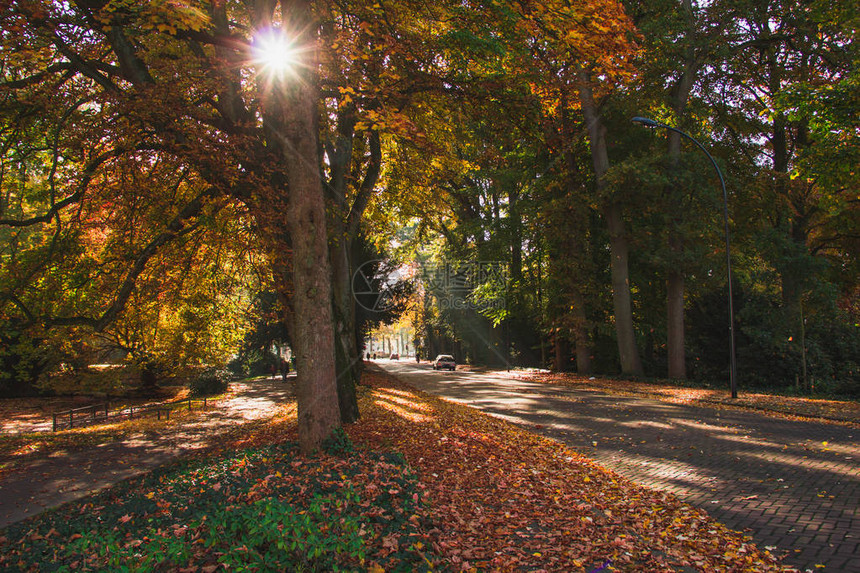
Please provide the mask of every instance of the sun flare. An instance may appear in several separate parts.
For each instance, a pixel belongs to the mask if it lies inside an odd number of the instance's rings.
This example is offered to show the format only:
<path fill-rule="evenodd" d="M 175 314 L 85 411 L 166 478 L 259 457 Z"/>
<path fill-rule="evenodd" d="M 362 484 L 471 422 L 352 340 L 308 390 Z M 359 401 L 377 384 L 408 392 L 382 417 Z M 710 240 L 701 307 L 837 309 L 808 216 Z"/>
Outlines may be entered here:
<path fill-rule="evenodd" d="M 278 30 L 270 30 L 258 35 L 255 40 L 254 53 L 254 61 L 267 73 L 274 76 L 282 76 L 293 71 L 299 63 L 298 51 L 293 41 L 282 32 Z"/>

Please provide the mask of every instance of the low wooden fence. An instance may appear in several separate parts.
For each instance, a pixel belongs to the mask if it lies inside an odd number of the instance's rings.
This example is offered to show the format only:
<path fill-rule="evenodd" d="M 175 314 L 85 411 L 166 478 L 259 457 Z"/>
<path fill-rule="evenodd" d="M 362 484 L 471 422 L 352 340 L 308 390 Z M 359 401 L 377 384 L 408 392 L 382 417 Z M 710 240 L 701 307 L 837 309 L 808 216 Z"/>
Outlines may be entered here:
<path fill-rule="evenodd" d="M 187 410 L 192 410 L 195 403 L 199 404 L 204 411 L 208 406 L 206 397 L 197 399 L 188 398 L 179 401 L 152 405 L 130 406 L 113 411 L 109 411 L 109 403 L 100 404 L 67 410 L 53 413 L 52 431 L 92 425 L 142 417 L 149 415 L 156 415 L 159 420 L 164 416 L 168 421 L 172 410 L 184 409 L 187 403 Z"/>

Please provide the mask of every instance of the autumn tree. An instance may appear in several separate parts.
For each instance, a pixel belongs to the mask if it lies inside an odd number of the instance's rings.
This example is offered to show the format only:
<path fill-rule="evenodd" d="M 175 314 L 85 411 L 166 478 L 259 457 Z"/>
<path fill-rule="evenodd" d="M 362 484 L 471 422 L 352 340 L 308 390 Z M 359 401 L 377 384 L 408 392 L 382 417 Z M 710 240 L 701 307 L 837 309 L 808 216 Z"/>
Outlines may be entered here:
<path fill-rule="evenodd" d="M 30 321 L 46 325 L 79 323 L 101 331 L 125 309 L 141 273 L 163 246 L 188 233 L 213 199 L 236 201 L 245 204 L 274 252 L 290 253 L 291 271 L 275 269 L 280 290 L 290 296 L 289 324 L 298 358 L 301 448 L 311 451 L 340 424 L 336 393 L 328 241 L 323 187 L 319 174 L 318 60 L 319 54 L 317 16 L 309 2 L 230 4 L 219 2 L 197 6 L 162 4 L 129 5 L 97 1 L 83 1 L 61 6 L 50 3 L 17 3 L 4 12 L 4 96 L 25 105 L 35 93 L 42 108 L 51 109 L 58 95 L 69 100 L 69 111 L 92 116 L 90 132 L 60 116 L 58 134 L 78 136 L 81 159 L 69 178 L 77 183 L 68 195 L 51 194 L 37 220 L 15 219 L 3 222 L 12 227 L 50 222 L 63 210 L 79 206 L 87 200 L 92 172 L 113 155 L 156 151 L 188 166 L 205 185 L 198 195 L 179 207 L 129 266 L 123 281 L 99 316 L 82 317 L 46 309 L 44 314 L 31 313 Z M 282 55 L 288 41 L 303 60 L 286 74 L 279 66 L 283 59 L 269 60 L 273 49 Z M 58 144 L 55 157 L 69 152 Z"/>

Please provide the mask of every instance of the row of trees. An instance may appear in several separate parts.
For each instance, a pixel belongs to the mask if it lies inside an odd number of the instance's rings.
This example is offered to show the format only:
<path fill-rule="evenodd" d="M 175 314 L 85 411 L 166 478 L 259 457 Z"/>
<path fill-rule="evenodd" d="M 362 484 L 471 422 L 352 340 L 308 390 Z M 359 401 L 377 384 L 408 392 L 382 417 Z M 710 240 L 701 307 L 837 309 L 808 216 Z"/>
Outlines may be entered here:
<path fill-rule="evenodd" d="M 513 348 L 523 362 L 548 361 L 550 344 L 561 368 L 571 346 L 580 370 L 619 368 L 630 375 L 644 372 L 641 348 L 657 349 L 667 336 L 672 376 L 683 377 L 690 348 L 683 335 L 715 316 L 685 327 L 684 310 L 711 302 L 720 289 L 715 201 L 701 165 L 678 144 L 629 128 L 629 117 L 644 110 L 713 141 L 731 176 L 735 230 L 743 250 L 740 278 L 752 294 L 777 305 L 789 325 L 802 308 L 809 317 L 835 300 L 849 305 L 856 282 L 856 126 L 853 114 L 857 83 L 850 12 L 813 2 L 790 5 L 738 1 L 706 3 L 525 2 L 391 2 L 232 0 L 200 2 L 85 0 L 61 3 L 34 0 L 5 3 L 0 11 L 0 138 L 0 196 L 2 361 L 7 390 L 24 379 L 90 363 L 93 349 L 120 349 L 150 375 L 167 362 L 224 363 L 257 324 L 279 320 L 297 358 L 300 431 L 303 449 L 312 450 L 339 424 L 358 417 L 354 388 L 360 374 L 361 336 L 369 324 L 393 316 L 358 312 L 352 287 L 356 269 L 375 268 L 380 252 L 407 259 L 505 262 L 510 280 L 506 293 L 486 286 L 480 296 L 507 300 L 464 318 L 425 311 L 428 328 L 507 358 Z M 668 320 L 655 311 L 663 295 L 669 302 Z M 277 304 L 253 304 L 266 292 Z M 785 334 L 763 328 L 762 339 Z"/>
<path fill-rule="evenodd" d="M 627 61 L 632 78 L 594 70 L 553 46 L 523 38 L 504 49 L 521 60 L 508 68 L 507 96 L 480 109 L 463 106 L 459 127 L 475 142 L 452 147 L 460 162 L 436 183 L 448 189 L 447 219 L 432 231 L 444 238 L 426 256 L 464 260 L 503 260 L 511 265 L 505 312 L 458 309 L 437 305 L 425 311 L 426 339 L 466 339 L 465 353 L 478 357 L 481 347 L 501 348 L 504 361 L 567 368 L 571 354 L 579 371 L 727 380 L 729 342 L 720 186 L 711 166 L 700 150 L 685 148 L 677 133 L 650 132 L 629 122 L 634 115 L 648 115 L 688 132 L 711 147 L 729 177 L 742 382 L 783 387 L 802 380 L 856 393 L 860 388 L 857 322 L 858 186 L 857 172 L 858 124 L 852 114 L 858 103 L 857 55 L 851 11 L 815 2 L 713 2 L 700 5 L 689 2 L 624 3 L 638 31 L 638 49 Z M 483 328 L 474 324 L 484 314 Z"/>

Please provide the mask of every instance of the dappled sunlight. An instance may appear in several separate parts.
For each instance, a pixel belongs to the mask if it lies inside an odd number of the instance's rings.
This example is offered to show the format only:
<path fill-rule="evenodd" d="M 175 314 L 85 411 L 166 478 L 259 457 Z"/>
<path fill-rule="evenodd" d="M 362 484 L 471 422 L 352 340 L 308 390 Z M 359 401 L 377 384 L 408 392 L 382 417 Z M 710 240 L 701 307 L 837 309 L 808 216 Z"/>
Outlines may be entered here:
<path fill-rule="evenodd" d="M 384 399 L 399 405 L 430 414 L 434 410 L 423 401 L 419 401 L 414 395 L 407 394 L 400 392 L 387 392 L 376 390 L 373 394 L 378 398 Z M 404 398 L 403 395 L 409 396 L 411 399 Z M 400 396 L 395 395 L 393 396 L 390 394 L 400 394 Z"/>
<path fill-rule="evenodd" d="M 426 423 L 435 420 L 435 416 L 429 415 L 420 411 L 425 411 L 429 408 L 418 403 L 411 403 L 404 400 L 398 403 L 393 401 L 395 397 L 375 394 L 378 398 L 374 400 L 374 404 L 409 421 L 419 423 Z"/>
<path fill-rule="evenodd" d="M 697 405 L 724 410 L 764 410 L 781 413 L 786 416 L 821 417 L 857 424 L 860 420 L 860 402 L 847 400 L 829 400 L 808 397 L 775 395 L 745 392 L 738 398 L 731 398 L 728 389 L 694 388 L 682 386 L 673 386 L 669 383 L 657 384 L 650 382 L 589 377 L 568 373 L 496 372 L 496 374 L 515 380 L 545 384 L 559 384 L 582 391 L 606 392 L 616 396 L 626 396 L 630 397 L 645 396 L 661 401 L 665 404 L 686 405 Z"/>
<path fill-rule="evenodd" d="M 435 413 L 433 408 L 423 400 L 412 392 L 393 388 L 378 388 L 373 390 L 372 395 L 375 399 L 374 404 L 407 420 L 420 423 L 430 422 L 436 419 Z"/>
<path fill-rule="evenodd" d="M 858 456 L 860 452 L 856 446 L 852 446 L 833 443 L 826 441 L 821 442 L 813 442 L 808 445 L 809 448 L 823 452 L 831 452 L 841 454 L 847 456 Z"/>
<path fill-rule="evenodd" d="M 653 421 L 637 420 L 626 422 L 620 422 L 620 425 L 634 428 L 647 426 L 650 427 L 664 429 L 672 429 L 673 425 L 672 424 Z M 613 420 L 606 418 L 593 418 L 595 421 L 599 421 L 609 423 L 613 422 Z"/>
<path fill-rule="evenodd" d="M 819 525 L 833 523 L 832 515 L 848 517 L 856 510 L 857 462 L 860 457 L 853 431 L 840 425 L 812 423 L 768 417 L 715 404 L 689 406 L 671 402 L 656 402 L 645 392 L 625 394 L 613 380 L 612 394 L 580 387 L 543 386 L 539 391 L 510 379 L 496 384 L 498 376 L 475 374 L 465 377 L 418 371 L 408 376 L 395 366 L 398 377 L 422 391 L 437 395 L 447 404 L 456 403 L 478 408 L 487 414 L 566 444 L 577 452 L 643 486 L 657 488 L 680 497 L 713 515 L 718 520 L 736 529 L 748 528 L 760 543 L 790 551 L 825 551 L 832 531 L 818 530 Z M 437 429 L 429 437 L 448 465 L 456 458 L 463 438 L 442 440 Z M 446 406 L 438 412 L 440 426 L 450 424 L 455 410 Z M 456 474 L 445 469 L 438 475 L 447 484 Z M 840 536 L 850 527 L 837 524 L 834 530 Z M 781 510 L 779 517 L 772 514 L 776 508 Z M 474 463 L 463 471 L 480 467 Z"/>
<path fill-rule="evenodd" d="M 717 425 L 704 422 L 699 420 L 695 420 L 675 418 L 672 418 L 668 420 L 673 424 L 697 430 L 704 431 L 715 434 L 732 434 L 737 435 L 742 431 L 741 429 L 722 425 Z"/>
<path fill-rule="evenodd" d="M 641 455 L 635 455 L 635 462 L 631 460 L 624 462 L 617 461 L 616 465 L 625 467 L 625 475 L 640 484 L 669 490 L 676 494 L 694 491 L 705 492 L 716 484 L 719 480 L 709 472 L 705 473 L 701 467 L 680 461 Z M 709 487 L 702 487 L 705 483 Z"/>
<path fill-rule="evenodd" d="M 19 456 L 35 454 L 45 446 L 45 441 L 34 442 L 25 444 L 9 453 L 11 457 Z"/>
<path fill-rule="evenodd" d="M 805 455 L 774 452 L 744 451 L 738 451 L 736 455 L 757 460 L 771 464 L 778 463 L 786 467 L 787 471 L 797 471 L 796 468 L 802 468 L 807 471 L 812 470 L 819 471 L 826 471 L 841 475 L 849 475 L 857 476 L 857 465 L 852 463 L 844 463 L 831 460 L 822 460 L 812 459 Z M 855 482 L 860 478 L 855 477 Z"/>
<path fill-rule="evenodd" d="M 385 394 L 389 394 L 411 399 L 413 400 L 418 399 L 414 392 L 393 388 L 387 388 L 384 390 L 378 389 L 374 391 L 374 393 Z"/>
<path fill-rule="evenodd" d="M 298 417 L 297 403 L 294 401 L 290 403 L 280 405 L 275 415 L 274 419 L 280 421 L 296 421 Z"/>
<path fill-rule="evenodd" d="M 725 441 L 734 442 L 748 446 L 772 448 L 778 448 L 782 449 L 784 446 L 769 440 L 757 438 L 754 438 L 748 435 L 725 433 L 721 433 L 723 434 L 711 436 L 715 439 Z"/>
<path fill-rule="evenodd" d="M 103 451 L 119 445 L 131 449 L 153 447 L 157 444 L 180 450 L 191 450 L 206 447 L 211 438 L 227 429 L 247 422 L 269 420 L 290 423 L 297 419 L 297 409 L 291 386 L 263 379 L 233 383 L 225 394 L 208 397 L 206 409 L 202 408 L 202 399 L 194 399 L 193 407 L 190 411 L 187 404 L 174 401 L 158 404 L 140 402 L 136 407 L 151 405 L 171 408 L 169 417 L 151 412 L 141 416 L 117 418 L 110 423 L 95 424 L 57 431 L 34 431 L 32 423 L 26 432 L 0 434 L 0 475 L 40 459 L 70 454 L 82 448 L 93 447 Z M 17 401 L 18 406 L 32 408 L 33 401 Z M 44 414 L 48 430 L 51 425 L 50 413 Z M 187 388 L 173 395 L 187 397 Z M 55 407 L 57 401 L 45 401 Z M 5 407 L 10 409 L 13 404 L 11 400 Z"/>

